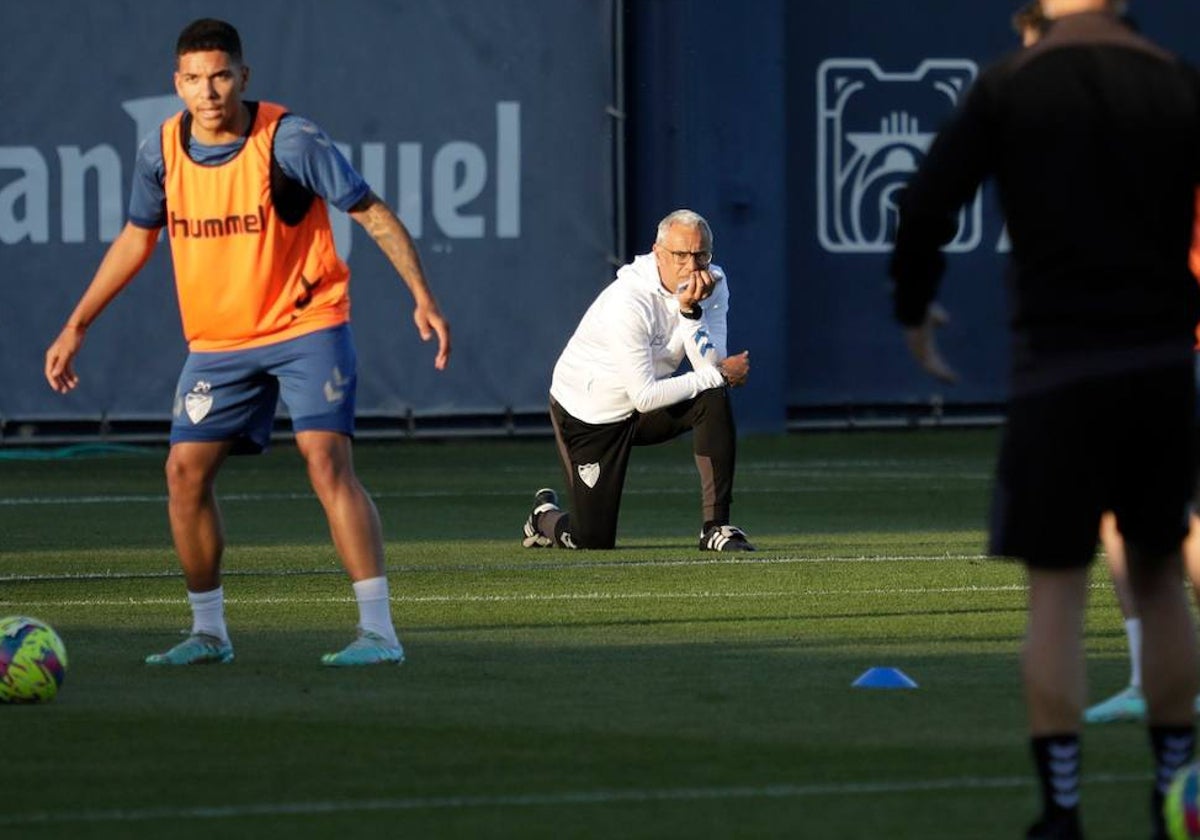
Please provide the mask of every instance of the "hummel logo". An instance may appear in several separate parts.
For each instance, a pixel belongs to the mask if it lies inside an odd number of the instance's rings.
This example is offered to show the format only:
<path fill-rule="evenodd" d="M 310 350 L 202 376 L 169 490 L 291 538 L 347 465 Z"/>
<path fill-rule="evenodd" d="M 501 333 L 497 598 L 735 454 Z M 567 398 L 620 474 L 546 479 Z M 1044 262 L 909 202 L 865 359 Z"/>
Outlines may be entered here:
<path fill-rule="evenodd" d="M 1175 754 L 1188 754 L 1194 749 L 1194 739 L 1190 736 L 1167 736 L 1164 740 L 1164 748 L 1167 752 Z"/>
<path fill-rule="evenodd" d="M 319 277 L 312 281 L 301 275 L 300 282 L 304 290 L 294 301 L 296 309 L 303 310 L 311 304 L 313 297 L 313 293 L 321 283 L 323 278 Z"/>
<path fill-rule="evenodd" d="M 1080 798 L 1078 792 L 1071 795 L 1055 794 L 1053 798 L 1055 802 L 1059 807 L 1066 808 L 1071 808 L 1075 807 L 1079 804 Z"/>
<path fill-rule="evenodd" d="M 349 382 L 341 373 L 339 368 L 335 366 L 332 372 L 331 379 L 324 384 L 324 394 L 328 403 L 338 403 L 345 397 L 344 386 Z"/>
<path fill-rule="evenodd" d="M 1075 807 L 1079 801 L 1079 766 L 1080 752 L 1078 744 L 1058 744 L 1050 743 L 1048 747 L 1049 768 L 1052 774 L 1050 781 L 1053 799 L 1060 807 L 1069 808 Z"/>
<path fill-rule="evenodd" d="M 1078 745 L 1068 744 L 1049 744 L 1049 751 L 1050 755 L 1053 759 L 1060 760 L 1072 760 L 1077 757 L 1078 749 Z"/>

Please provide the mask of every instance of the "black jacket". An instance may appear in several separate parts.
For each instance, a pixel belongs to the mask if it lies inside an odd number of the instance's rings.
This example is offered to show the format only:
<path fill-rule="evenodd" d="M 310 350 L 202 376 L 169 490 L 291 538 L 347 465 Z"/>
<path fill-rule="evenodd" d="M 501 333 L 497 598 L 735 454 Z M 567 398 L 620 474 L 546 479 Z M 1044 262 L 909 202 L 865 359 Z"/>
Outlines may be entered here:
<path fill-rule="evenodd" d="M 959 209 L 987 178 L 994 176 L 1013 245 L 1009 284 L 1014 395 L 1085 378 L 1188 360 L 1200 311 L 1200 292 L 1187 264 L 1200 171 L 1200 74 L 1106 13 L 1082 13 L 1055 20 L 1039 44 L 1011 55 L 984 71 L 951 121 L 942 129 L 902 198 L 897 239 L 891 263 L 896 318 L 904 325 L 919 325 L 945 270 L 940 246 L 954 237 Z"/>

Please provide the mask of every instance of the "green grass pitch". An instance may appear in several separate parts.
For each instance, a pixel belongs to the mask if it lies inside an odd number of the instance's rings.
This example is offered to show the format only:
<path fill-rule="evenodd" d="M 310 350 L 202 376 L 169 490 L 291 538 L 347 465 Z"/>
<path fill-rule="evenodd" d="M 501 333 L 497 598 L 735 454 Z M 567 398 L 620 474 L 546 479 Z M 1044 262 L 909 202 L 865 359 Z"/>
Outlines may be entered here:
<path fill-rule="evenodd" d="M 761 548 L 754 555 L 723 557 L 697 551 L 699 486 L 687 441 L 634 453 L 615 552 L 524 551 L 517 537 L 534 489 L 562 479 L 548 440 L 361 443 L 356 452 L 359 473 L 378 503 L 385 529 L 394 614 L 410 660 L 403 667 L 350 671 L 320 668 L 319 655 L 349 642 L 357 613 L 295 450 L 282 442 L 264 457 L 231 459 L 219 480 L 228 540 L 225 587 L 237 661 L 227 666 L 149 670 L 141 658 L 175 643 L 190 620 L 167 528 L 161 450 L 65 460 L 0 459 L 0 614 L 35 614 L 60 630 L 71 658 L 67 681 L 52 705 L 0 707 L 0 837 L 579 838 L 1013 838 L 1037 810 L 1016 671 L 1025 607 L 1020 568 L 982 558 L 995 431 L 912 431 L 749 438 L 741 443 L 734 519 Z M 1093 839 L 1145 836 L 1151 760 L 1142 727 L 1112 724 L 1085 731 L 1084 819 Z M 1123 686 L 1127 671 L 1120 619 L 1103 569 L 1097 566 L 1089 615 L 1089 677 L 1093 699 Z M 921 686 L 909 691 L 852 689 L 852 680 L 872 665 L 900 668 Z"/>

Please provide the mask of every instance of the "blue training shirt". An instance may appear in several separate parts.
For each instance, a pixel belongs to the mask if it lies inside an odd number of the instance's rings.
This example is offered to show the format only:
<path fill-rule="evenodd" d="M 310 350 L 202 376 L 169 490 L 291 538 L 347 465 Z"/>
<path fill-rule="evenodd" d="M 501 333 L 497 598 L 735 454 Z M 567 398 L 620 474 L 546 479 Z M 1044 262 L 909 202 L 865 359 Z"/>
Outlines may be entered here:
<path fill-rule="evenodd" d="M 284 173 L 340 210 L 347 211 L 367 195 L 370 188 L 322 129 L 307 118 L 289 114 L 281 119 L 274 138 L 275 158 Z M 163 227 L 167 221 L 164 181 L 165 171 L 160 134 L 156 132 L 145 139 L 138 149 L 129 204 L 129 221 L 138 227 L 152 229 Z M 200 165 L 214 166 L 226 162 L 236 155 L 245 143 L 245 137 L 228 144 L 211 145 L 201 144 L 193 136 L 189 143 L 189 156 Z"/>

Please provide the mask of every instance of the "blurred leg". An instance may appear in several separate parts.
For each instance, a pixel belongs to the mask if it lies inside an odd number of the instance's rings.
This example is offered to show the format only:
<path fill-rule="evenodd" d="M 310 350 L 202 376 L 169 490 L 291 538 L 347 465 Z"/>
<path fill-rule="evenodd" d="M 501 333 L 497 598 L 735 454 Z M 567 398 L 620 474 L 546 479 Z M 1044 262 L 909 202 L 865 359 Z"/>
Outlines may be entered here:
<path fill-rule="evenodd" d="M 1087 708 L 1084 713 L 1084 721 L 1092 724 L 1145 719 L 1145 703 L 1141 691 L 1141 668 L 1142 642 L 1141 623 L 1135 608 L 1128 578 L 1128 566 L 1124 540 L 1118 528 L 1115 515 L 1109 510 L 1101 518 L 1099 535 L 1112 581 L 1114 591 L 1123 619 L 1130 664 L 1130 675 L 1125 688 Z"/>
<path fill-rule="evenodd" d="M 1130 544 L 1130 582 L 1138 613 L 1142 616 L 1143 644 L 1143 687 L 1147 702 L 1149 719 L 1152 724 L 1190 724 L 1193 716 L 1193 703 L 1200 680 L 1195 629 L 1181 580 L 1183 575 L 1180 552 L 1175 552 L 1165 558 L 1147 556 Z"/>
<path fill-rule="evenodd" d="M 1028 573 L 1029 587 L 1029 618 L 1022 654 L 1022 672 L 1031 734 L 1035 735 L 1078 731 L 1086 691 L 1085 668 L 1082 643 L 1084 614 L 1087 598 L 1087 569 L 1060 570 L 1030 569 Z"/>
<path fill-rule="evenodd" d="M 1040 819 L 1029 830 L 1027 838 L 1079 838 L 1079 810 L 1081 766 L 1080 717 L 1086 690 L 1082 637 L 1087 595 L 1087 568 L 1070 569 L 1029 569 L 1029 617 L 1022 657 L 1023 682 L 1029 721 L 1030 741 L 1042 795 L 1043 810 Z"/>

